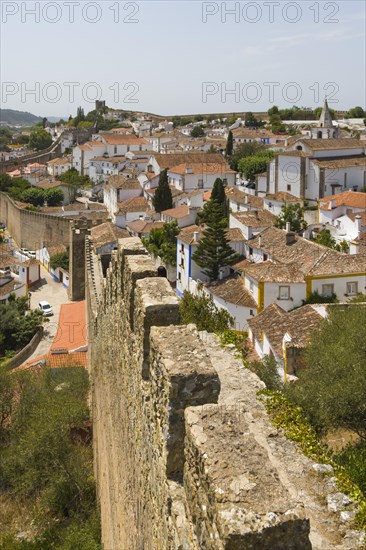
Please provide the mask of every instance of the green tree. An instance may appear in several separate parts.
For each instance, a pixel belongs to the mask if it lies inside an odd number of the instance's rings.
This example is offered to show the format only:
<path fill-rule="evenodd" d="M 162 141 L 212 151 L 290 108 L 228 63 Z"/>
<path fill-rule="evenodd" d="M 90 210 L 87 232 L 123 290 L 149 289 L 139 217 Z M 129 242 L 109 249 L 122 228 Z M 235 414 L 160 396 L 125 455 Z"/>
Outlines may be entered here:
<path fill-rule="evenodd" d="M 212 208 L 213 200 L 220 204 L 222 212 L 222 217 L 228 227 L 229 223 L 229 214 L 230 210 L 228 197 L 227 199 L 225 191 L 225 186 L 221 178 L 217 178 L 214 183 L 213 188 L 211 194 L 210 200 L 206 202 L 202 210 L 198 211 L 196 222 L 198 224 L 206 224 L 210 219 Z"/>
<path fill-rule="evenodd" d="M 43 189 L 37 188 L 30 188 L 26 190 L 25 190 L 22 195 L 22 201 L 25 202 L 32 204 L 34 206 L 43 206 L 43 205 L 45 201 L 45 193 Z"/>
<path fill-rule="evenodd" d="M 278 114 L 274 114 L 270 116 L 270 119 L 271 129 L 273 133 L 283 132 L 287 131 L 285 126 L 282 122 L 281 116 Z"/>
<path fill-rule="evenodd" d="M 42 312 L 38 310 L 28 311 L 27 297 L 16 299 L 9 299 L 8 303 L 4 304 L 0 304 L 0 357 L 4 357 L 9 352 L 17 351 L 25 346 L 35 334 L 39 326 L 45 321 Z"/>
<path fill-rule="evenodd" d="M 268 389 L 274 391 L 279 391 L 283 389 L 283 385 L 281 377 L 278 371 L 278 366 L 276 360 L 271 356 L 266 356 L 260 361 L 254 361 L 248 364 L 249 369 L 257 375 L 265 384 Z"/>
<path fill-rule="evenodd" d="M 156 212 L 161 212 L 165 210 L 170 209 L 173 207 L 172 193 L 168 183 L 167 168 L 160 173 L 158 186 L 153 197 L 153 205 Z"/>
<path fill-rule="evenodd" d="M 211 296 L 207 296 L 204 292 L 197 296 L 187 291 L 185 291 L 182 299 L 179 304 L 179 307 L 182 323 L 187 324 L 194 323 L 199 331 L 213 332 L 218 334 L 228 329 L 233 324 L 234 320 L 226 310 L 217 308 Z"/>
<path fill-rule="evenodd" d="M 290 227 L 291 231 L 298 233 L 305 229 L 307 225 L 303 218 L 303 209 L 299 203 L 293 204 L 284 204 L 281 209 L 281 212 L 276 218 L 275 226 L 281 229 L 285 229 L 288 222 L 290 222 Z"/>
<path fill-rule="evenodd" d="M 273 154 L 268 151 L 268 155 L 264 156 L 258 156 L 256 155 L 248 157 L 242 158 L 238 163 L 238 169 L 245 179 L 249 181 L 254 182 L 257 174 L 264 172 L 267 168 L 267 163 L 273 158 Z"/>
<path fill-rule="evenodd" d="M 252 112 L 247 112 L 245 116 L 245 126 L 248 127 L 256 127 L 260 126 L 260 124 L 259 122 Z"/>
<path fill-rule="evenodd" d="M 309 416 L 314 425 L 321 429 L 327 429 L 345 428 L 357 433 L 361 438 L 366 439 L 366 384 L 365 367 L 366 345 L 366 308 L 359 305 L 339 305 L 330 308 L 328 318 L 324 320 L 320 329 L 314 332 L 304 357 L 306 366 L 299 374 L 299 380 L 293 384 L 289 384 L 286 388 L 291 400 L 302 407 Z"/>
<path fill-rule="evenodd" d="M 326 229 L 322 229 L 314 240 L 316 243 L 327 247 L 335 249 L 336 247 L 336 242 L 334 238 L 331 235 L 330 231 Z"/>
<path fill-rule="evenodd" d="M 177 244 L 176 239 L 179 233 L 179 228 L 177 222 L 173 221 L 164 224 L 163 228 L 157 228 L 152 230 L 147 238 L 142 239 L 144 245 L 148 250 L 151 253 L 162 258 L 165 263 L 172 266 L 176 266 L 176 258 L 177 250 L 176 248 Z"/>
<path fill-rule="evenodd" d="M 69 201 L 72 202 L 75 200 L 77 190 L 80 188 L 86 187 L 90 185 L 90 181 L 88 176 L 81 176 L 75 168 L 71 168 L 59 176 L 59 180 L 64 183 L 65 183 L 68 189 Z"/>
<path fill-rule="evenodd" d="M 46 190 L 45 195 L 45 201 L 47 201 L 48 206 L 57 206 L 61 205 L 64 200 L 64 194 L 62 190 L 63 189 L 56 188 L 52 188 L 54 189 L 50 189 Z"/>
<path fill-rule="evenodd" d="M 275 114 L 279 114 L 279 108 L 276 106 L 274 106 L 267 111 L 269 116 L 271 116 Z"/>
<path fill-rule="evenodd" d="M 52 139 L 51 135 L 42 128 L 38 128 L 30 134 L 29 141 L 29 147 L 36 150 L 42 150 L 48 148 L 52 143 Z"/>
<path fill-rule="evenodd" d="M 61 252 L 56 254 L 50 258 L 50 264 L 52 268 L 53 269 L 57 269 L 59 266 L 68 272 L 69 270 L 69 251 L 64 251 L 66 252 Z"/>
<path fill-rule="evenodd" d="M 346 118 L 362 118 L 364 117 L 366 113 L 363 109 L 362 107 L 358 106 L 355 107 L 350 109 L 346 114 Z"/>
<path fill-rule="evenodd" d="M 204 130 L 202 126 L 198 125 L 199 126 L 194 126 L 190 133 L 190 136 L 195 138 L 202 137 L 206 134 L 205 133 Z"/>
<path fill-rule="evenodd" d="M 196 250 L 191 258 L 202 268 L 204 274 L 212 281 L 218 280 L 220 268 L 231 265 L 237 261 L 239 257 L 231 247 L 229 243 L 226 220 L 223 219 L 221 206 L 216 200 L 211 201 L 209 217 L 206 228 L 203 232 L 203 236 L 198 245 Z"/>
<path fill-rule="evenodd" d="M 232 155 L 233 151 L 233 134 L 231 130 L 230 130 L 228 134 L 227 142 L 226 144 L 225 155 L 226 157 L 230 157 Z"/>
<path fill-rule="evenodd" d="M 252 156 L 265 156 L 268 154 L 268 150 L 265 145 L 254 141 L 252 142 L 244 143 L 237 146 L 233 152 L 233 153 L 229 160 L 230 167 L 234 170 L 238 171 L 238 164 L 241 159 Z"/>

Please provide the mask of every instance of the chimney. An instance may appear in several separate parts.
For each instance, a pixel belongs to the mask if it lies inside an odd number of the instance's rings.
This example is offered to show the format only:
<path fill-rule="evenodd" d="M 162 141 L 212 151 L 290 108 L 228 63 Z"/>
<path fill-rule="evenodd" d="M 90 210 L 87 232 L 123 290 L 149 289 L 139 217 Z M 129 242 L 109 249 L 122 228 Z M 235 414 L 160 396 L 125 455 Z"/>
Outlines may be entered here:
<path fill-rule="evenodd" d="M 261 249 L 262 243 L 262 237 L 263 236 L 259 235 L 258 241 L 258 245 Z"/>
<path fill-rule="evenodd" d="M 362 219 L 360 215 L 356 215 L 355 218 L 356 228 L 357 232 L 357 236 L 359 237 L 361 232 L 361 221 Z"/>
<path fill-rule="evenodd" d="M 248 196 L 246 195 L 244 199 L 245 204 L 248 204 Z"/>
<path fill-rule="evenodd" d="M 197 231 L 195 231 L 193 235 L 194 242 L 198 242 L 199 240 L 199 232 Z"/>
<path fill-rule="evenodd" d="M 286 222 L 286 233 L 290 233 L 291 231 L 290 222 Z"/>

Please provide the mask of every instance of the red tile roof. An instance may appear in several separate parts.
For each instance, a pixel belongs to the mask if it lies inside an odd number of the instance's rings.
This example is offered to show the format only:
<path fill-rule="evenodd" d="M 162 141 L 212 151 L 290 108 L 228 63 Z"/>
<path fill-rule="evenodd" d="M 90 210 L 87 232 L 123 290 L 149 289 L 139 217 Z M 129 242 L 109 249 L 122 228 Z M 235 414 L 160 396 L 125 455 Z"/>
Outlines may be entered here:
<path fill-rule="evenodd" d="M 87 346 L 87 334 L 86 311 L 86 301 L 81 301 L 61 305 L 61 307 L 57 334 L 51 346 L 50 351 L 51 353 L 56 350 L 64 350 L 71 351 L 78 350 Z"/>

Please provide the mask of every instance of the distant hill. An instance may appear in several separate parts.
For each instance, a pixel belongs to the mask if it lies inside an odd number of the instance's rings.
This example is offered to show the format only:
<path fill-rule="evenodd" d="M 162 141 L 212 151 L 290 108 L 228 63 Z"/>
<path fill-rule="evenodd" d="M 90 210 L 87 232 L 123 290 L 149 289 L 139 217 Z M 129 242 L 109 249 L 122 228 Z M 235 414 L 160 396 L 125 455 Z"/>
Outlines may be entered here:
<path fill-rule="evenodd" d="M 6 125 L 11 126 L 31 126 L 36 124 L 42 121 L 42 118 L 34 115 L 28 112 L 19 111 L 10 109 L 0 109 L 0 122 L 2 127 Z"/>

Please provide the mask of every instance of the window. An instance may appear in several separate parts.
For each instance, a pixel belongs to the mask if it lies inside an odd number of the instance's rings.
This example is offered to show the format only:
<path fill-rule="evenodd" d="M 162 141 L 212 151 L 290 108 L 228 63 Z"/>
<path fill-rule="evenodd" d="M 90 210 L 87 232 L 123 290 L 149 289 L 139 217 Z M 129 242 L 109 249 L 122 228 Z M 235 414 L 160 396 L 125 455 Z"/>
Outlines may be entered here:
<path fill-rule="evenodd" d="M 201 189 L 203 188 L 203 179 L 199 179 L 198 182 L 198 188 Z"/>
<path fill-rule="evenodd" d="M 334 285 L 332 284 L 325 284 L 323 285 L 322 286 L 322 296 L 327 297 L 332 297 L 332 296 L 334 293 Z"/>
<path fill-rule="evenodd" d="M 252 255 L 253 253 L 253 248 L 251 247 L 249 247 L 249 255 Z"/>
<path fill-rule="evenodd" d="M 358 293 L 358 283 L 356 282 L 348 282 L 347 285 L 347 295 L 352 296 L 357 295 Z"/>
<path fill-rule="evenodd" d="M 114 154 L 117 154 L 117 146 L 115 146 L 114 149 Z"/>
<path fill-rule="evenodd" d="M 290 192 L 291 190 L 291 184 L 288 184 L 287 187 L 287 191 Z"/>
<path fill-rule="evenodd" d="M 250 309 L 250 316 L 254 316 L 254 313 L 252 309 Z"/>
<path fill-rule="evenodd" d="M 178 281 L 181 282 L 181 272 L 178 272 Z"/>
<path fill-rule="evenodd" d="M 289 300 L 290 298 L 290 287 L 288 286 L 279 286 L 279 300 Z"/>
<path fill-rule="evenodd" d="M 226 185 L 227 185 L 227 178 L 223 178 L 223 184 Z"/>
<path fill-rule="evenodd" d="M 268 255 L 267 254 L 263 254 L 263 261 L 267 261 L 268 259 Z"/>
<path fill-rule="evenodd" d="M 249 283 L 250 292 L 253 294 L 254 290 L 254 284 L 252 280 L 250 280 Z"/>

